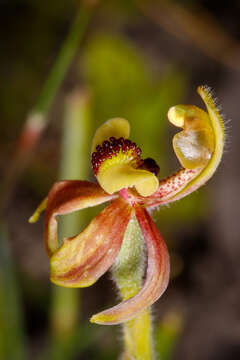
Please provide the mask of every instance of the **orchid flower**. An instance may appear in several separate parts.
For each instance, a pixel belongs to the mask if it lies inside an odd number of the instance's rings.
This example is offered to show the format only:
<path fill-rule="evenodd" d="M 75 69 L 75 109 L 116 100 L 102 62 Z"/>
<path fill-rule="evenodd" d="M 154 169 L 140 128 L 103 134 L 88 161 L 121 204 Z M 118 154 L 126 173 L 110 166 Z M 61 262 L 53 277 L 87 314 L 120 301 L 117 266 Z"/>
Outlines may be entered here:
<path fill-rule="evenodd" d="M 206 105 L 207 113 L 194 105 L 180 105 L 170 108 L 168 115 L 170 123 L 183 129 L 173 137 L 173 148 L 182 168 L 174 174 L 165 179 L 159 180 L 158 175 L 159 167 L 153 159 L 141 159 L 141 149 L 129 139 L 130 127 L 127 120 L 120 118 L 110 119 L 97 129 L 92 144 L 92 165 L 98 184 L 80 180 L 72 180 L 60 181 L 54 184 L 46 198 L 30 219 L 31 223 L 36 221 L 41 211 L 46 208 L 45 225 L 45 240 L 46 248 L 50 261 L 50 278 L 53 283 L 66 287 L 86 287 L 95 283 L 114 263 L 121 248 L 122 241 L 128 224 L 132 218 L 136 217 L 146 244 L 147 254 L 147 265 L 145 281 L 140 291 L 134 296 L 111 308 L 92 316 L 91 321 L 100 324 L 119 324 L 133 318 L 139 313 L 153 304 L 164 292 L 168 286 L 170 268 L 168 251 L 163 239 L 149 214 L 149 210 L 159 206 L 173 202 L 191 193 L 206 183 L 218 167 L 222 156 L 224 144 L 224 126 L 220 115 L 215 105 L 208 88 L 200 86 L 197 91 Z M 58 216 L 100 204 L 110 202 L 108 206 L 93 219 L 87 227 L 79 234 L 73 237 L 64 239 L 61 246 L 58 241 Z"/>

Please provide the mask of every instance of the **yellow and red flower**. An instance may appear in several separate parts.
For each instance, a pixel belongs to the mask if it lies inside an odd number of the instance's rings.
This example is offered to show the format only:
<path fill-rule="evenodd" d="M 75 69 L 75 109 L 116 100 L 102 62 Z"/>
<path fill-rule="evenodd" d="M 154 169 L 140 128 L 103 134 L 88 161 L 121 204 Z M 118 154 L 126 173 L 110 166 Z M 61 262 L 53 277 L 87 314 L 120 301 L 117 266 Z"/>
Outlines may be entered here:
<path fill-rule="evenodd" d="M 172 107 L 168 112 L 169 122 L 184 129 L 173 137 L 174 150 L 183 168 L 173 175 L 160 181 L 157 176 L 159 168 L 153 159 L 141 159 L 141 150 L 136 144 L 129 140 L 130 127 L 127 120 L 119 118 L 110 119 L 97 130 L 94 137 L 92 147 L 92 165 L 98 184 L 86 181 L 68 180 L 55 183 L 47 197 L 29 221 L 36 221 L 41 211 L 46 207 L 45 226 L 45 239 L 46 249 L 50 259 L 50 278 L 53 283 L 66 287 L 87 287 L 96 282 L 113 264 L 120 250 L 123 238 L 129 222 L 135 215 L 146 243 L 148 261 L 145 281 L 141 290 L 133 297 L 111 308 L 93 316 L 90 321 L 101 324 L 116 324 L 127 321 L 154 303 L 163 293 L 168 285 L 170 268 L 168 251 L 163 239 L 147 211 L 159 205 L 167 204 L 183 197 L 194 191 L 205 183 L 214 173 L 221 160 L 224 144 L 224 128 L 222 120 L 208 89 L 201 86 L 198 91 L 207 108 L 207 112 L 191 105 L 180 105 Z M 78 235 L 64 240 L 59 247 L 57 216 L 66 214 L 110 201 L 110 204 Z"/>

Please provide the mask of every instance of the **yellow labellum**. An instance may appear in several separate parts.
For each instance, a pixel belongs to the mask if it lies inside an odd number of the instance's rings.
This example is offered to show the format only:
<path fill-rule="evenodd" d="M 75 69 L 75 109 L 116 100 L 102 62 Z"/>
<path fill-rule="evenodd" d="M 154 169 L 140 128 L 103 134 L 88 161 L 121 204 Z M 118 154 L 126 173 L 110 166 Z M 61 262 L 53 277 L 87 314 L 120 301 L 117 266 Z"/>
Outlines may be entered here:
<path fill-rule="evenodd" d="M 105 170 L 100 170 L 97 177 L 100 185 L 107 193 L 111 194 L 124 188 L 135 186 L 140 195 L 145 196 L 149 196 L 156 191 L 159 183 L 157 177 L 152 173 L 148 171 L 134 168 L 128 164 L 116 164 L 109 167 Z"/>

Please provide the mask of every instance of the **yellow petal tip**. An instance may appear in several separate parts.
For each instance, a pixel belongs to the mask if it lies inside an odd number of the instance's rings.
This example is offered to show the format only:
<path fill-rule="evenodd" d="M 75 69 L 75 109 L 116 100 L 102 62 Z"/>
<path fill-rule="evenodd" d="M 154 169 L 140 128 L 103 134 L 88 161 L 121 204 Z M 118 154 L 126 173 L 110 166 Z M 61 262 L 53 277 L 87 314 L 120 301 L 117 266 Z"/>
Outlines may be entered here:
<path fill-rule="evenodd" d="M 42 212 L 46 209 L 47 203 L 48 198 L 47 197 L 43 199 L 43 200 L 33 214 L 28 220 L 29 223 L 33 223 L 37 222 Z"/>
<path fill-rule="evenodd" d="M 110 325 L 116 320 L 116 316 L 110 315 L 106 315 L 103 313 L 93 315 L 90 319 L 90 322 L 95 324 L 104 325 Z"/>
<path fill-rule="evenodd" d="M 55 285 L 67 288 L 82 288 L 89 287 L 95 283 L 96 281 L 96 279 L 90 279 L 85 281 L 83 280 L 79 280 L 79 281 L 69 278 L 71 279 L 65 278 L 67 279 L 60 279 L 53 277 L 55 276 L 50 276 L 50 281 Z"/>
<path fill-rule="evenodd" d="M 89 321 L 92 323 L 98 323 L 96 317 L 96 315 L 93 315 L 90 319 Z"/>
<path fill-rule="evenodd" d="M 181 127 L 181 129 L 184 125 L 184 113 L 181 112 L 181 110 L 180 106 L 174 106 L 170 108 L 168 112 L 168 116 L 169 122 L 178 127 Z"/>
<path fill-rule="evenodd" d="M 33 223 L 37 222 L 39 218 L 39 214 L 34 213 L 28 220 L 29 223 Z"/>

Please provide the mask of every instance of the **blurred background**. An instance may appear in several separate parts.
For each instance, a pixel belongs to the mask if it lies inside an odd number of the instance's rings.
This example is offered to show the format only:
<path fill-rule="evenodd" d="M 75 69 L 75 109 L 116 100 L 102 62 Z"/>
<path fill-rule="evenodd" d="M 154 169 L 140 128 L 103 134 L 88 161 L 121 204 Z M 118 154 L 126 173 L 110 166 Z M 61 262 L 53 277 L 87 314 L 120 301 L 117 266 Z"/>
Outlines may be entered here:
<path fill-rule="evenodd" d="M 235 0 L 225 2 L 201 0 L 161 0 L 157 1 L 93 0 L 80 1 L 0 0 L 0 37 L 0 112 L 0 175 L 1 179 L 0 216 L 0 359 L 8 360 L 31 359 L 117 359 L 121 351 L 121 330 L 119 326 L 109 327 L 92 325 L 87 321 L 91 315 L 118 301 L 116 290 L 109 274 L 104 276 L 91 288 L 70 290 L 54 287 L 49 280 L 48 259 L 45 252 L 43 238 L 43 217 L 34 225 L 28 224 L 28 219 L 57 179 L 94 179 L 90 167 L 90 145 L 92 136 L 97 126 L 111 117 L 126 117 L 131 123 L 131 137 L 142 149 L 145 157 L 151 156 L 159 163 L 161 178 L 169 175 L 179 167 L 171 145 L 171 140 L 176 130 L 167 121 L 167 112 L 170 106 L 181 103 L 193 104 L 204 107 L 196 91 L 197 85 L 206 84 L 214 89 L 226 121 L 227 137 L 224 158 L 216 174 L 204 188 L 186 198 L 152 215 L 166 241 L 171 255 L 171 282 L 164 296 L 154 305 L 155 345 L 157 359 L 166 360 L 237 360 L 240 356 L 239 257 L 240 253 L 239 196 L 239 135 L 240 129 L 238 104 L 240 92 L 240 2 Z M 76 234 L 99 211 L 99 207 L 73 216 L 66 216 L 61 223 L 61 236 Z"/>

